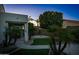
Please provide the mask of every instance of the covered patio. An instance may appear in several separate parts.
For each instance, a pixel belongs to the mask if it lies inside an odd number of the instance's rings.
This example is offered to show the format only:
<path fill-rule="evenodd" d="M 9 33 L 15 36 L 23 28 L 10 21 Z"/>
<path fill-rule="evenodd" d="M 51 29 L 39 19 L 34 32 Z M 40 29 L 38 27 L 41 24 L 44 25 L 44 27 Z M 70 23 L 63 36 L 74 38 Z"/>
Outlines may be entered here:
<path fill-rule="evenodd" d="M 6 21 L 6 22 L 8 25 L 8 27 L 6 28 L 11 29 L 15 29 L 12 27 L 16 26 L 15 27 L 19 32 L 19 28 L 21 31 L 20 35 L 22 36 L 16 41 L 19 41 L 17 42 L 22 41 L 26 43 L 28 40 L 28 33 L 27 35 L 28 31 L 27 27 L 28 29 L 27 25 L 28 26 L 27 22 L 23 21 Z M 8 37 L 10 36 L 9 34 Z"/>

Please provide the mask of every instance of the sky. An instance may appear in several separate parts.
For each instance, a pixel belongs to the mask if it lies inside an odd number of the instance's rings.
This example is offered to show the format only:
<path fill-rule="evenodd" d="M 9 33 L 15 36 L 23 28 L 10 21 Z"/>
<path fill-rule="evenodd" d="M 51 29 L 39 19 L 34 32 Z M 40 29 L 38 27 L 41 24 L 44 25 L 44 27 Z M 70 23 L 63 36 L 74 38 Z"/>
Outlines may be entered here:
<path fill-rule="evenodd" d="M 30 16 L 34 19 L 35 19 L 35 20 L 39 18 L 39 15 L 46 11 L 53 11 L 62 12 L 63 13 L 63 17 L 64 19 L 73 20 L 79 20 L 79 5 L 77 4 L 5 4 L 4 7 L 6 12 L 15 13 L 20 14 L 24 14 Z"/>

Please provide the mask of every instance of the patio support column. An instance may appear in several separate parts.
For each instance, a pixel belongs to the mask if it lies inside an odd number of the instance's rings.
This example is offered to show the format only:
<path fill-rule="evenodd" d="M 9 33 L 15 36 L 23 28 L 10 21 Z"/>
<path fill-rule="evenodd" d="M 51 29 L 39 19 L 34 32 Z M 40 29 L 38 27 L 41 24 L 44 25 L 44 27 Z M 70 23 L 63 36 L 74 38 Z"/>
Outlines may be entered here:
<path fill-rule="evenodd" d="M 28 23 L 25 23 L 24 26 L 25 26 L 24 30 L 26 31 L 24 31 L 25 37 L 25 42 L 29 41 L 28 40 Z"/>

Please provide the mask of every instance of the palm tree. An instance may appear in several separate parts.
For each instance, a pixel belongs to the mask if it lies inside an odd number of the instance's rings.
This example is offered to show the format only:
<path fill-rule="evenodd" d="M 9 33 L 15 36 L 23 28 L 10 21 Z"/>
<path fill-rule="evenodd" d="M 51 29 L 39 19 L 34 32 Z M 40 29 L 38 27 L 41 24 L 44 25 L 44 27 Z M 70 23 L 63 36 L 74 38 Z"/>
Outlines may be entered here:
<path fill-rule="evenodd" d="M 56 55 L 62 54 L 67 45 L 67 43 L 69 43 L 74 37 L 69 30 L 61 28 L 62 27 L 53 26 L 50 30 L 49 35 L 51 38 L 50 46 L 51 50 L 53 53 L 54 54 L 58 54 Z M 58 44 L 58 49 L 57 47 Z M 63 43 L 63 47 L 62 45 Z M 51 32 L 53 33 L 50 33 Z"/>
<path fill-rule="evenodd" d="M 40 24 L 39 19 L 37 19 L 36 22 L 37 22 L 37 26 L 38 34 L 40 34 L 40 29 L 39 22 Z"/>
<path fill-rule="evenodd" d="M 13 29 L 10 29 L 9 27 L 9 33 L 8 31 L 9 39 L 9 45 L 12 40 L 13 38 L 14 40 L 14 45 L 16 43 L 17 39 L 21 37 L 21 33 L 22 29 L 16 28 L 15 24 L 13 27 L 12 25 Z"/>

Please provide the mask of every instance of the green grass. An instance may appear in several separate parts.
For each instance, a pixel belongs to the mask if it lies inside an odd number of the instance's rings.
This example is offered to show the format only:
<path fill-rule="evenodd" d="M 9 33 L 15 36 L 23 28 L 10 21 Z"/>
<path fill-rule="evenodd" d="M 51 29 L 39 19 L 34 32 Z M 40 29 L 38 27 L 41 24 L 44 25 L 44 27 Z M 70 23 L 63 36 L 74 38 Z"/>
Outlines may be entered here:
<path fill-rule="evenodd" d="M 50 43 L 50 39 L 48 38 L 34 38 L 33 41 L 32 45 L 48 45 Z"/>
<path fill-rule="evenodd" d="M 15 51 L 17 52 L 10 54 L 13 55 L 48 55 L 49 50 L 47 49 L 22 49 L 18 51 Z"/>

